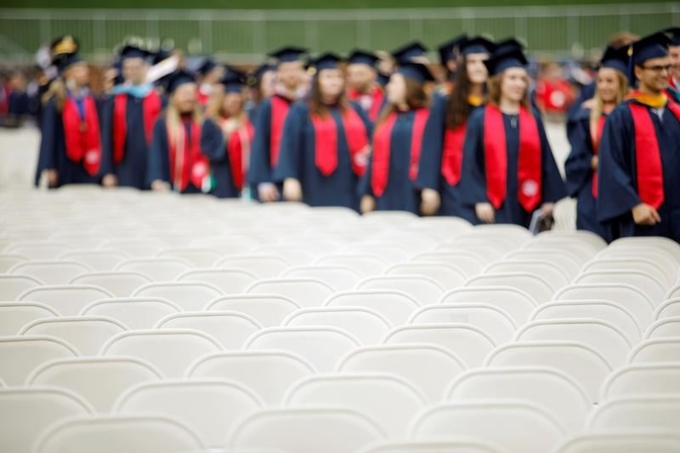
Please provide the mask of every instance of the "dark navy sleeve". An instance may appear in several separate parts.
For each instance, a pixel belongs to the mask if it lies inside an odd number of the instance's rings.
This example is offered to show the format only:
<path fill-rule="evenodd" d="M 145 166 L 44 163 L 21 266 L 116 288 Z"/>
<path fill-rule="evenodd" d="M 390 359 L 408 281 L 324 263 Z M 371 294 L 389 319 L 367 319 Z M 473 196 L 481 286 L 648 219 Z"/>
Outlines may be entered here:
<path fill-rule="evenodd" d="M 473 112 L 468 121 L 463 153 L 463 169 L 460 183 L 461 197 L 463 203 L 469 206 L 473 206 L 479 203 L 484 203 L 489 201 L 486 194 L 486 179 L 483 140 L 484 120 L 484 113 L 485 109 L 481 108 Z"/>
<path fill-rule="evenodd" d="M 539 116 L 536 116 L 538 126 L 541 145 L 542 179 L 542 202 L 547 203 L 556 202 L 566 197 L 567 195 L 564 181 L 560 173 L 551 147 L 547 137 L 543 123 Z"/>
<path fill-rule="evenodd" d="M 221 161 L 225 160 L 226 154 L 222 132 L 218 126 L 211 119 L 205 119 L 202 126 L 201 135 L 201 152 L 212 161 Z"/>
<path fill-rule="evenodd" d="M 270 150 L 271 124 L 271 119 L 272 109 L 270 100 L 264 100 L 259 108 L 254 126 L 255 134 L 251 150 L 248 177 L 250 183 L 257 184 L 272 181 L 270 164 L 271 156 Z"/>
<path fill-rule="evenodd" d="M 154 126 L 152 143 L 149 151 L 147 175 L 147 186 L 153 182 L 158 180 L 170 182 L 169 155 L 169 149 L 167 139 L 167 130 L 165 117 L 159 117 Z"/>
<path fill-rule="evenodd" d="M 41 138 L 37 170 L 36 169 L 35 185 L 38 186 L 41 175 L 44 170 L 53 169 L 57 169 L 57 158 L 56 153 L 57 146 L 56 142 L 57 138 L 56 130 L 57 124 L 56 118 L 59 113 L 56 108 L 55 101 L 52 99 L 45 104 L 42 111 L 41 132 Z"/>
<path fill-rule="evenodd" d="M 286 118 L 283 130 L 278 164 L 272 172 L 272 180 L 276 182 L 282 182 L 287 178 L 294 178 L 300 180 L 301 176 L 301 158 L 304 151 L 304 138 L 305 124 L 308 120 L 310 111 L 304 102 L 299 102 L 292 106 Z"/>
<path fill-rule="evenodd" d="M 102 154 L 100 172 L 101 176 L 108 174 L 115 174 L 115 169 L 113 159 L 113 119 L 114 97 L 112 96 L 106 99 L 102 108 L 101 123 L 102 145 Z"/>
<path fill-rule="evenodd" d="M 567 194 L 571 197 L 576 197 L 579 192 L 589 180 L 593 172 L 591 164 L 593 156 L 592 150 L 592 146 L 588 143 L 591 139 L 589 131 L 589 120 L 583 118 L 570 121 L 567 128 L 567 134 L 571 149 L 570 153 L 565 163 L 566 183 Z"/>
<path fill-rule="evenodd" d="M 415 182 L 416 186 L 421 189 L 428 188 L 439 191 L 441 182 L 441 172 L 443 148 L 443 142 L 446 126 L 447 104 L 448 96 L 436 96 L 433 102 L 423 136 L 422 147 L 418 171 L 418 176 Z"/>

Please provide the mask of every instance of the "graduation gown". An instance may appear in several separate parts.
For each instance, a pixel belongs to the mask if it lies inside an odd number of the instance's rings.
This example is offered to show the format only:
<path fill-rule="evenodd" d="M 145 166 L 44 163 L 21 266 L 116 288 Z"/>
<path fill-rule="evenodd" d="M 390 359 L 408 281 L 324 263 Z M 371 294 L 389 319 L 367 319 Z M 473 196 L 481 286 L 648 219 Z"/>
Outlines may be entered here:
<path fill-rule="evenodd" d="M 153 138 L 149 154 L 146 183 L 149 187 L 153 181 L 160 180 L 171 184 L 174 190 L 184 193 L 195 193 L 210 192 L 207 187 L 199 187 L 200 182 L 189 180 L 184 188 L 180 187 L 181 181 L 177 181 L 173 176 L 173 168 L 171 168 L 171 148 L 169 144 L 168 133 L 166 118 L 162 116 L 156 122 L 154 126 Z M 225 151 L 221 131 L 211 120 L 204 120 L 201 127 L 200 150 L 201 163 L 208 165 L 204 172 L 207 177 L 210 173 L 209 162 L 224 158 Z M 178 163 L 175 170 L 182 171 L 186 170 L 189 174 L 193 173 L 197 160 L 190 158 L 185 160 L 182 164 Z M 188 141 L 192 140 L 192 121 L 182 121 L 185 133 Z"/>
<path fill-rule="evenodd" d="M 373 124 L 379 117 L 382 108 L 386 105 L 387 100 L 383 89 L 377 82 L 369 94 L 362 94 L 355 90 L 348 90 L 348 98 L 352 101 L 356 102 L 368 117 Z"/>
<path fill-rule="evenodd" d="M 273 169 L 278 163 L 278 158 L 280 150 L 280 143 L 283 133 L 283 127 L 290 107 L 293 101 L 275 93 L 273 97 L 262 101 L 257 110 L 255 117 L 255 135 L 251 149 L 248 182 L 255 186 L 262 183 L 273 183 Z"/>
<path fill-rule="evenodd" d="M 630 236 L 664 236 L 680 242 L 680 181 L 677 177 L 680 173 L 680 122 L 668 108 L 663 108 L 662 119 L 648 107 L 644 106 L 651 120 L 660 151 L 661 165 L 663 177 L 663 203 L 657 208 L 662 221 L 654 226 L 639 226 L 634 223 L 631 210 L 642 202 L 638 180 L 638 171 L 635 126 L 629 104 L 634 103 L 642 105 L 633 100 L 627 100 L 618 106 L 610 115 L 605 125 L 601 142 L 599 158 L 598 219 L 611 227 L 613 239 Z"/>
<path fill-rule="evenodd" d="M 477 203 L 490 203 L 487 189 L 484 134 L 486 108 L 479 108 L 469 118 L 464 148 L 463 169 L 460 185 L 462 202 L 473 210 Z M 495 209 L 495 224 L 509 223 L 529 227 L 534 212 L 528 212 L 519 202 L 519 180 L 518 176 L 519 160 L 520 128 L 518 115 L 501 114 L 506 137 L 507 162 L 505 199 L 501 205 Z M 538 114 L 535 110 L 533 114 L 537 124 L 541 151 L 540 186 L 540 201 L 536 207 L 537 210 L 542 203 L 556 202 L 566 196 L 565 186 L 556 163 L 541 120 Z M 480 223 L 479 218 L 474 223 Z"/>
<path fill-rule="evenodd" d="M 599 143 L 602 137 L 597 137 L 594 142 L 592 135 L 590 118 L 591 110 L 582 108 L 577 113 L 573 115 L 567 126 L 567 134 L 571 147 L 571 151 L 565 163 L 566 177 L 566 188 L 569 196 L 577 199 L 577 216 L 576 223 L 577 229 L 589 231 L 597 234 L 607 241 L 611 241 L 610 232 L 608 228 L 597 220 L 597 208 L 596 187 L 597 181 L 595 177 L 596 173 L 592 168 L 591 161 L 596 154 L 595 143 Z M 598 133 L 602 132 L 598 124 Z M 606 118 L 603 114 L 601 122 Z"/>
<path fill-rule="evenodd" d="M 283 182 L 287 177 L 299 180 L 302 186 L 303 202 L 311 206 L 340 206 L 358 210 L 360 198 L 357 190 L 359 177 L 354 167 L 343 121 L 343 111 L 337 106 L 329 108 L 329 113 L 336 126 L 335 143 L 337 147 L 337 166 L 330 175 L 324 175 L 316 163 L 316 147 L 325 147 L 331 144 L 316 143 L 316 135 L 309 104 L 303 101 L 294 104 L 289 113 L 285 123 L 279 162 L 273 174 L 275 182 Z M 358 115 L 364 128 L 366 146 L 371 133 L 370 121 L 358 105 L 350 106 Z M 360 164 L 365 171 L 365 163 Z"/>
<path fill-rule="evenodd" d="M 66 140 L 66 134 L 63 113 L 57 106 L 56 101 L 53 97 L 43 106 L 40 126 L 41 138 L 38 162 L 34 185 L 38 186 L 42 172 L 46 170 L 56 170 L 58 174 L 58 183 L 54 188 L 69 184 L 95 184 L 99 182 L 98 170 L 93 172 L 93 168 L 88 169 L 85 162 L 85 156 L 76 160 L 68 155 Z M 99 118 L 89 118 L 90 124 L 99 125 Z M 94 106 L 93 98 L 88 94 L 83 99 L 83 103 L 91 98 Z M 101 159 L 101 150 L 97 150 L 99 154 L 96 158 Z M 96 134 L 100 135 L 100 130 L 96 129 Z M 98 116 L 94 107 L 94 116 Z M 70 132 L 75 134 L 79 132 L 75 130 Z M 77 124 L 73 128 L 80 128 Z M 82 112 L 80 116 L 82 121 Z"/>
<path fill-rule="evenodd" d="M 389 117 L 383 124 L 378 125 L 373 135 L 373 151 L 367 171 L 360 185 L 360 194 L 369 195 L 376 199 L 376 210 L 393 210 L 406 211 L 419 214 L 420 210 L 421 194 L 415 183 L 418 162 L 412 162 L 413 146 L 418 141 L 418 146 L 422 146 L 422 141 L 413 138 L 418 110 L 411 110 L 403 112 L 394 112 L 395 118 L 389 138 L 389 160 L 387 164 L 387 182 L 382 194 L 375 193 L 374 184 L 376 173 L 376 145 L 375 140 L 380 128 L 386 127 Z M 416 170 L 413 174 L 414 164 Z"/>
<path fill-rule="evenodd" d="M 211 160 L 212 175 L 215 181 L 215 187 L 213 193 L 217 198 L 236 198 L 240 197 L 244 184 L 247 179 L 247 168 L 252 142 L 254 138 L 254 128 L 247 116 L 240 127 L 234 130 L 227 136 L 224 132 L 223 128 L 219 126 L 223 133 L 225 153 L 221 158 Z M 224 119 L 221 121 L 228 121 Z"/>
<path fill-rule="evenodd" d="M 421 189 L 429 188 L 438 191 L 441 196 L 441 205 L 438 215 L 461 217 L 471 222 L 476 222 L 476 216 L 473 208 L 462 203 L 459 184 L 462 168 L 463 147 L 467 124 L 463 124 L 453 131 L 449 131 L 447 127 L 447 113 L 448 95 L 439 95 L 434 99 L 424 134 L 418 176 L 415 184 Z"/>
<path fill-rule="evenodd" d="M 133 187 L 139 189 L 149 189 L 146 179 L 147 171 L 147 166 L 151 135 L 147 129 L 147 124 L 154 125 L 160 114 L 162 106 L 159 96 L 155 91 L 151 90 L 143 97 L 122 93 L 110 96 L 106 100 L 103 107 L 102 139 L 103 139 L 102 175 L 113 174 L 117 176 L 119 187 Z M 116 100 L 118 96 L 124 97 L 126 101 L 124 130 L 116 130 L 122 126 L 116 125 Z M 117 134 L 121 134 L 123 139 L 122 160 L 117 161 L 115 146 Z"/>

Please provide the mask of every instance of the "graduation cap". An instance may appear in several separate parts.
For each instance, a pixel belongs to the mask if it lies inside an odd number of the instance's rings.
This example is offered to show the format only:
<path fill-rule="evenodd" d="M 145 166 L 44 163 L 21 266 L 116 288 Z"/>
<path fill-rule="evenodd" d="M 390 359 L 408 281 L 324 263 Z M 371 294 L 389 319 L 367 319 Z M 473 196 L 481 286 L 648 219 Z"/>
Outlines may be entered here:
<path fill-rule="evenodd" d="M 297 47 L 290 46 L 288 47 L 284 47 L 270 53 L 267 55 L 277 60 L 277 64 L 298 61 L 302 60 L 304 55 L 309 51 L 305 48 Z"/>
<path fill-rule="evenodd" d="M 227 93 L 238 93 L 242 92 L 243 88 L 247 83 L 247 79 L 246 74 L 233 68 L 228 68 L 220 83 L 224 85 L 224 91 Z"/>
<path fill-rule="evenodd" d="M 265 62 L 259 66 L 253 71 L 250 74 L 248 80 L 248 85 L 252 87 L 257 85 L 261 80 L 263 76 L 266 72 L 273 71 L 276 69 L 271 63 Z"/>
<path fill-rule="evenodd" d="M 167 93 L 171 94 L 175 92 L 178 87 L 184 84 L 191 83 L 197 83 L 194 77 L 191 73 L 184 70 L 178 70 L 169 74 L 162 79 L 162 83 L 164 86 Z"/>
<path fill-rule="evenodd" d="M 515 49 L 524 50 L 525 44 L 513 37 L 502 40 L 496 43 L 496 52 L 504 52 Z"/>
<path fill-rule="evenodd" d="M 130 58 L 140 58 L 146 61 L 153 55 L 150 52 L 140 47 L 128 44 L 121 49 L 120 53 L 120 57 L 122 60 Z"/>
<path fill-rule="evenodd" d="M 204 76 L 210 72 L 218 66 L 212 57 L 207 56 L 202 59 L 196 71 L 203 76 Z"/>
<path fill-rule="evenodd" d="M 80 47 L 79 41 L 71 35 L 64 35 L 66 36 L 61 36 L 53 40 L 50 45 L 50 52 L 53 58 L 60 55 L 64 55 L 73 54 L 77 53 Z"/>
<path fill-rule="evenodd" d="M 671 40 L 672 41 L 670 45 L 673 46 L 680 46 L 680 27 L 670 27 L 664 30 L 662 31 L 670 36 Z"/>
<path fill-rule="evenodd" d="M 438 51 L 440 58 L 440 62 L 444 67 L 448 61 L 455 59 L 458 53 L 460 48 L 468 39 L 467 34 L 462 34 L 442 44 L 438 47 Z"/>
<path fill-rule="evenodd" d="M 401 64 L 397 72 L 404 76 L 414 80 L 422 84 L 429 81 L 431 82 L 435 80 L 432 74 L 429 69 L 425 64 L 414 62 L 406 62 Z"/>
<path fill-rule="evenodd" d="M 53 59 L 53 65 L 56 66 L 59 73 L 62 73 L 71 66 L 78 63 L 83 62 L 80 58 L 77 53 L 73 53 L 69 54 L 61 54 L 57 56 L 57 57 Z"/>
<path fill-rule="evenodd" d="M 662 58 L 668 56 L 668 48 L 672 41 L 667 35 L 661 32 L 658 32 L 642 38 L 631 45 L 632 53 L 632 65 L 639 66 L 648 60 L 656 58 Z"/>
<path fill-rule="evenodd" d="M 506 51 L 493 53 L 490 59 L 484 61 L 490 76 L 497 75 L 510 68 L 526 68 L 528 64 L 528 61 L 521 49 L 511 49 Z"/>
<path fill-rule="evenodd" d="M 392 52 L 393 58 L 398 62 L 407 62 L 415 58 L 424 57 L 428 49 L 421 43 L 417 41 L 412 42 L 408 43 Z"/>
<path fill-rule="evenodd" d="M 474 54 L 491 54 L 495 52 L 497 48 L 497 45 L 491 41 L 481 36 L 477 36 L 467 40 L 460 45 L 460 50 L 461 54 L 465 55 Z"/>
<path fill-rule="evenodd" d="M 351 52 L 348 58 L 348 64 L 364 64 L 370 66 L 374 68 L 379 59 L 374 53 L 364 50 L 356 49 Z"/>
<path fill-rule="evenodd" d="M 607 47 L 603 56 L 600 61 L 600 68 L 610 68 L 618 70 L 624 74 L 628 74 L 629 63 L 630 59 L 627 47 L 617 48 L 611 46 Z"/>
<path fill-rule="evenodd" d="M 342 57 L 330 52 L 327 52 L 314 59 L 312 63 L 312 67 L 314 68 L 317 73 L 322 70 L 329 69 L 337 69 L 339 66 L 339 62 L 343 61 Z"/>

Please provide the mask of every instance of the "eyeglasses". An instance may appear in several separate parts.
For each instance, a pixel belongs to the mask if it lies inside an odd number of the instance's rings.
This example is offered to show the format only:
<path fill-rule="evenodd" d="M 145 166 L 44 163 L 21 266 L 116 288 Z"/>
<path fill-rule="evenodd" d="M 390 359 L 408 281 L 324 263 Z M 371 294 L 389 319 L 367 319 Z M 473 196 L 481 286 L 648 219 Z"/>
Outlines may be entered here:
<path fill-rule="evenodd" d="M 660 65 L 657 65 L 653 66 L 641 66 L 640 65 L 641 69 L 648 70 L 659 73 L 666 71 L 670 72 L 670 70 L 674 67 L 671 65 L 666 65 L 664 66 Z"/>

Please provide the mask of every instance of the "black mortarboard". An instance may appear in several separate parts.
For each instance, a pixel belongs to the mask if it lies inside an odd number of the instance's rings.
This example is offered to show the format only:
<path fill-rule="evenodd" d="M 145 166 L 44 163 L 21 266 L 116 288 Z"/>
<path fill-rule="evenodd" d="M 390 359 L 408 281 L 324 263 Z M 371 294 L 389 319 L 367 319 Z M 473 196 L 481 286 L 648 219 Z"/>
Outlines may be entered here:
<path fill-rule="evenodd" d="M 613 68 L 627 75 L 629 71 L 629 64 L 630 58 L 628 54 L 628 47 L 616 48 L 610 46 L 607 47 L 603 56 L 600 61 L 600 67 L 605 68 Z"/>
<path fill-rule="evenodd" d="M 277 64 L 281 63 L 298 61 L 302 60 L 304 55 L 308 52 L 307 49 L 299 47 L 284 47 L 268 54 L 271 57 L 277 59 Z"/>
<path fill-rule="evenodd" d="M 208 56 L 207 56 L 202 59 L 202 60 L 197 69 L 198 73 L 204 76 L 217 67 L 217 64 L 212 57 Z"/>
<path fill-rule="evenodd" d="M 243 89 L 247 82 L 247 78 L 244 73 L 233 68 L 228 68 L 223 77 L 220 83 L 224 85 L 224 91 L 228 93 L 233 92 L 240 93 Z"/>
<path fill-rule="evenodd" d="M 365 64 L 374 68 L 379 59 L 374 53 L 364 50 L 356 49 L 351 52 L 348 58 L 348 64 Z"/>
<path fill-rule="evenodd" d="M 440 57 L 440 61 L 442 65 L 446 66 L 447 62 L 451 60 L 456 58 L 459 53 L 460 47 L 466 42 L 468 38 L 466 34 L 462 34 L 442 44 L 438 48 L 438 52 Z"/>
<path fill-rule="evenodd" d="M 528 60 L 524 54 L 520 49 L 511 49 L 507 51 L 494 53 L 488 60 L 484 61 L 490 76 L 499 74 L 508 69 L 517 67 L 526 68 L 528 64 Z"/>
<path fill-rule="evenodd" d="M 663 32 L 668 34 L 671 38 L 671 46 L 680 46 L 680 27 L 671 27 L 664 30 L 663 31 Z"/>
<path fill-rule="evenodd" d="M 315 69 L 317 73 L 322 70 L 327 69 L 335 69 L 339 67 L 339 63 L 344 60 L 339 55 L 332 53 L 328 52 L 321 55 L 312 61 L 312 65 Z"/>
<path fill-rule="evenodd" d="M 415 58 L 424 57 L 428 49 L 421 43 L 417 41 L 413 41 L 393 51 L 392 54 L 393 57 L 398 63 L 407 62 Z"/>
<path fill-rule="evenodd" d="M 121 49 L 120 54 L 121 59 L 134 58 L 140 58 L 146 60 L 151 56 L 151 53 L 146 50 L 136 46 L 128 44 Z"/>
<path fill-rule="evenodd" d="M 662 58 L 668 56 L 668 47 L 671 43 L 671 39 L 665 34 L 661 32 L 658 32 L 642 38 L 632 44 L 632 61 L 633 65 L 638 66 L 642 65 L 645 61 L 656 58 Z"/>
<path fill-rule="evenodd" d="M 163 82 L 167 93 L 171 94 L 180 86 L 187 83 L 196 83 L 194 76 L 189 72 L 182 70 L 178 70 L 164 77 Z"/>
<path fill-rule="evenodd" d="M 495 51 L 500 53 L 501 52 L 505 52 L 511 50 L 518 49 L 524 51 L 525 46 L 522 42 L 515 38 L 511 37 L 503 40 L 496 43 L 496 47 Z"/>
<path fill-rule="evenodd" d="M 425 64 L 414 62 L 406 62 L 401 64 L 397 72 L 404 76 L 419 82 L 420 83 L 424 83 L 428 81 L 433 81 L 435 80 L 432 74 L 429 69 Z"/>
<path fill-rule="evenodd" d="M 495 43 L 481 36 L 477 36 L 467 40 L 460 45 L 460 50 L 461 54 L 465 55 L 474 54 L 490 54 L 494 53 L 497 47 Z"/>
<path fill-rule="evenodd" d="M 62 54 L 53 59 L 53 63 L 57 68 L 59 73 L 63 72 L 69 67 L 75 64 L 82 62 L 82 61 L 76 52 L 71 54 Z"/>

